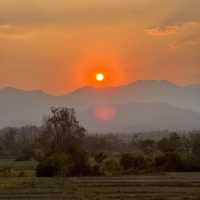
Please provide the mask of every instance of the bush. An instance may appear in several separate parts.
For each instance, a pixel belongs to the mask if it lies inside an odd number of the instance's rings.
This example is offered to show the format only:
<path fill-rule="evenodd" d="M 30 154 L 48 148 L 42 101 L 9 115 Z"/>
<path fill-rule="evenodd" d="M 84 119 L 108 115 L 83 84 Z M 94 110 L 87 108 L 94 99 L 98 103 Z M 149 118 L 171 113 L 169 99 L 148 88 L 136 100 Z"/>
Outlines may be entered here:
<path fill-rule="evenodd" d="M 74 163 L 73 162 L 70 156 L 67 155 L 63 153 L 56 153 L 48 157 L 44 160 L 39 163 L 36 169 L 36 173 L 38 177 L 49 177 L 62 176 L 66 176 L 71 175 Z"/>
<path fill-rule="evenodd" d="M 33 157 L 33 149 L 32 151 L 31 147 L 26 147 L 28 148 L 24 148 L 21 152 L 16 159 L 16 161 L 30 161 Z"/>
<path fill-rule="evenodd" d="M 104 175 L 104 172 L 103 172 L 100 164 L 96 164 L 92 166 L 91 165 L 90 176 L 99 176 Z"/>
<path fill-rule="evenodd" d="M 110 158 L 108 159 L 107 159 L 103 162 L 102 166 L 102 170 L 101 171 L 106 175 L 119 175 L 121 171 L 120 165 L 118 161 L 117 163 L 117 160 Z"/>
<path fill-rule="evenodd" d="M 159 155 L 158 154 L 155 158 L 155 165 L 156 169 L 157 169 L 165 171 L 181 171 L 183 166 L 183 165 L 180 155 L 176 153 L 172 152 L 173 153 L 163 153 Z"/>
<path fill-rule="evenodd" d="M 125 170 L 129 170 L 129 169 L 133 168 L 134 164 L 134 159 L 133 155 L 129 153 L 124 153 L 126 154 L 122 154 L 120 159 L 120 163 L 121 167 Z"/>
<path fill-rule="evenodd" d="M 89 164 L 89 158 L 88 153 L 83 151 L 84 152 L 79 152 L 75 154 L 77 155 L 72 158 L 73 160 L 73 166 L 71 175 L 76 176 L 86 176 L 91 174 L 91 168 Z"/>
<path fill-rule="evenodd" d="M 124 170 L 132 170 L 130 171 L 134 170 L 137 171 L 145 169 L 145 168 L 147 165 L 147 163 L 143 154 L 133 154 L 127 153 L 122 155 L 120 160 L 120 164 Z"/>
<path fill-rule="evenodd" d="M 195 172 L 199 172 L 200 170 L 200 160 L 195 158 L 191 156 L 191 157 L 188 158 L 187 156 L 187 158 L 183 157 L 182 162 L 183 162 L 182 171 Z"/>
<path fill-rule="evenodd" d="M 138 154 L 134 155 L 134 167 L 136 170 L 140 170 L 145 169 L 146 165 L 146 161 L 144 155 L 142 154 Z"/>
<path fill-rule="evenodd" d="M 101 152 L 101 153 L 96 154 L 94 158 L 97 164 L 101 164 L 107 157 L 107 155 Z"/>

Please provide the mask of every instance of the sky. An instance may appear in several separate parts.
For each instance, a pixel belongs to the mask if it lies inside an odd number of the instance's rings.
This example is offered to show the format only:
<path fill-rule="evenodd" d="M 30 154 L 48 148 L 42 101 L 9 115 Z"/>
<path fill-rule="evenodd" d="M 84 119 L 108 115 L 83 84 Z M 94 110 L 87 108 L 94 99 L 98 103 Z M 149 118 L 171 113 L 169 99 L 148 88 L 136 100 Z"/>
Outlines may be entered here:
<path fill-rule="evenodd" d="M 95 86 L 94 75 L 100 71 L 105 73 L 105 78 L 104 86 L 117 85 L 126 84 L 138 80 L 161 80 L 165 79 L 183 85 L 200 83 L 200 14 L 199 9 L 200 5 L 200 1 L 196 0 L 67 0 L 0 0 L 0 88 L 8 86 L 29 90 L 38 89 L 45 91 L 52 94 L 63 94 L 78 88 L 88 85 Z"/>

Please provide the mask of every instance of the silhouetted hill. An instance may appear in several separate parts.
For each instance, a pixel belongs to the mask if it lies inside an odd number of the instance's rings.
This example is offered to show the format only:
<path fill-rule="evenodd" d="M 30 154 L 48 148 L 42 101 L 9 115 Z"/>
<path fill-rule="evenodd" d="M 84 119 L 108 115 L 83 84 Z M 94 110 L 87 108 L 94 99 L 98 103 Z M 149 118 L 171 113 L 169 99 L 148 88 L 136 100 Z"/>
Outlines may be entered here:
<path fill-rule="evenodd" d="M 11 126 L 19 126 L 29 124 L 41 124 L 42 119 L 48 112 L 51 106 L 62 106 L 75 107 L 82 122 L 84 124 L 89 128 L 87 129 L 102 131 L 123 130 L 127 131 L 142 130 L 185 129 L 189 130 L 194 129 L 200 129 L 200 119 L 199 115 L 200 109 L 200 85 L 178 86 L 168 81 L 153 81 L 137 81 L 128 85 L 125 85 L 117 87 L 99 88 L 87 87 L 81 88 L 69 94 L 58 96 L 49 95 L 41 91 L 26 91 L 13 88 L 5 88 L 0 90 L 0 127 Z M 96 109 L 101 109 L 101 107 L 115 109 L 114 117 L 109 121 L 100 120 L 96 118 L 94 111 Z"/>

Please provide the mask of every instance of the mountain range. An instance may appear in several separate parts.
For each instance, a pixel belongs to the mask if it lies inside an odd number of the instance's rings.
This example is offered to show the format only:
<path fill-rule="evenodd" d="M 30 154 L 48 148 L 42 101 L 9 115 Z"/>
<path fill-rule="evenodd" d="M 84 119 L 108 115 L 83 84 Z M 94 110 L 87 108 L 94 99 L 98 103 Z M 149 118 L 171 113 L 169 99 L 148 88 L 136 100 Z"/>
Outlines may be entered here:
<path fill-rule="evenodd" d="M 50 107 L 55 106 L 62 106 L 73 107 L 77 110 L 77 115 L 82 124 L 90 131 L 97 132 L 131 132 L 135 131 L 174 130 L 195 130 L 200 129 L 200 85 L 196 85 L 180 86 L 165 80 L 158 81 L 154 80 L 146 80 L 144 81 L 137 81 L 130 84 L 117 87 L 98 88 L 90 87 L 84 87 L 76 90 L 68 94 L 60 96 L 56 96 L 50 95 L 38 90 L 32 91 L 28 91 L 11 88 L 4 88 L 0 89 L 0 128 L 10 126 L 41 125 L 44 117 L 48 114 Z"/>

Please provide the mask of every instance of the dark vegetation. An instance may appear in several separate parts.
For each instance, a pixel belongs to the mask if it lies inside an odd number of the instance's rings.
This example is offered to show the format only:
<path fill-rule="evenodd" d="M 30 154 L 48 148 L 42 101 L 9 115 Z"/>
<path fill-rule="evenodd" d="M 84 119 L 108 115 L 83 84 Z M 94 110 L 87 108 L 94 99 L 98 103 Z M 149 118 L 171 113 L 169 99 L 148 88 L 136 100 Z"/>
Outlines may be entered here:
<path fill-rule="evenodd" d="M 1 159 L 5 159 L 11 158 L 17 161 L 26 161 L 28 160 L 37 162 L 36 171 L 36 175 L 40 177 L 46 177 L 87 176 L 97 176 L 105 175 L 109 176 L 116 175 L 125 175 L 166 172 L 200 171 L 200 135 L 198 131 L 189 133 L 180 133 L 164 131 L 163 132 L 131 134 L 127 135 L 121 134 L 108 134 L 104 135 L 100 134 L 88 134 L 84 128 L 79 123 L 73 109 L 63 108 L 52 108 L 51 113 L 44 123 L 42 127 L 7 128 L 0 131 L 0 155 Z M 8 174 L 11 172 L 6 167 L 3 172 Z M 17 176 L 24 176 L 24 172 L 20 172 Z"/>

